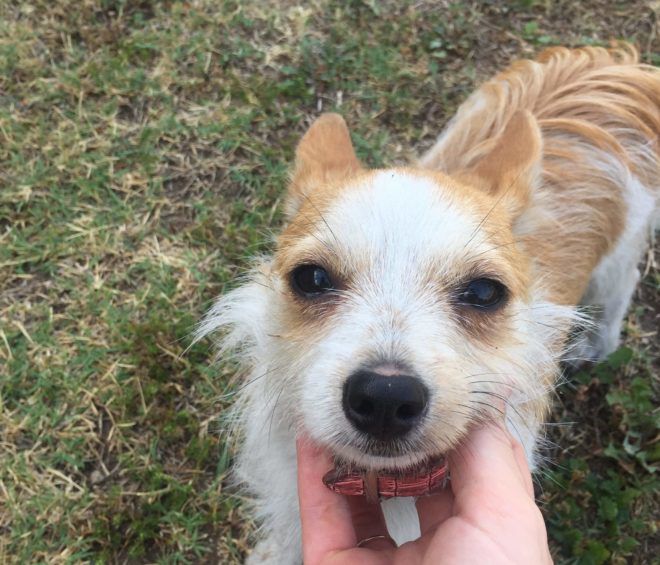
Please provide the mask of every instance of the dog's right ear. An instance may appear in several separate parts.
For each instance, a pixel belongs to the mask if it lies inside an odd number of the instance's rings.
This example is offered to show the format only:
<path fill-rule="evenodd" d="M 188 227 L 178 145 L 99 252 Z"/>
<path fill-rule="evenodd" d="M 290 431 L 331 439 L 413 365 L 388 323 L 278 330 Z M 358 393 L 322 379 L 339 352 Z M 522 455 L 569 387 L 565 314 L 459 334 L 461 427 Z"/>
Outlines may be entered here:
<path fill-rule="evenodd" d="M 285 208 L 286 215 L 289 219 L 296 213 L 304 199 L 311 196 L 314 191 L 329 184 L 333 184 L 358 172 L 362 167 L 355 153 L 350 137 L 349 131 L 345 121 L 339 114 L 327 113 L 320 116 L 311 126 L 300 141 L 296 150 L 295 166 L 291 183 L 286 197 Z"/>

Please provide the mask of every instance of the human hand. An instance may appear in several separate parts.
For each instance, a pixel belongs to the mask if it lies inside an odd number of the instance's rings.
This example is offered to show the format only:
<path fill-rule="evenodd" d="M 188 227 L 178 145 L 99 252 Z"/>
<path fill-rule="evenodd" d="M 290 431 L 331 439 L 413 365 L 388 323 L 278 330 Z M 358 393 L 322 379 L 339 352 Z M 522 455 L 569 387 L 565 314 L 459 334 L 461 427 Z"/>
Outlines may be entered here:
<path fill-rule="evenodd" d="M 543 517 L 535 503 L 531 476 L 522 447 L 505 431 L 493 422 L 472 432 L 465 443 L 447 457 L 452 478 L 446 489 L 438 494 L 418 499 L 416 503 L 422 536 L 395 549 L 390 541 L 379 504 L 371 504 L 363 497 L 344 497 L 330 491 L 322 484 L 322 477 L 332 466 L 331 456 L 305 438 L 298 440 L 298 488 L 302 528 L 304 565 L 381 565 L 395 563 L 409 565 L 426 563 L 441 564 L 487 563 L 552 564 Z M 357 547 L 359 541 L 376 537 L 361 547 Z"/>

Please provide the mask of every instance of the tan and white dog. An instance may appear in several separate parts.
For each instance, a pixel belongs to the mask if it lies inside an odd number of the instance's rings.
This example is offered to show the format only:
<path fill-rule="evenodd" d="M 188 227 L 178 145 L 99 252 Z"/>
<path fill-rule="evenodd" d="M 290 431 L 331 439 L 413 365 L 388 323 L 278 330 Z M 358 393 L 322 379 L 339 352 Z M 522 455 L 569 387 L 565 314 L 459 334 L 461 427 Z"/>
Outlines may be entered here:
<path fill-rule="evenodd" d="M 236 475 L 252 495 L 263 538 L 251 556 L 252 563 L 300 563 L 301 555 L 296 482 L 295 435 L 303 430 L 334 453 L 339 461 L 365 471 L 393 471 L 405 476 L 456 446 L 475 422 L 493 417 L 503 404 L 511 433 L 521 441 L 532 465 L 562 358 L 598 360 L 617 348 L 621 322 L 639 278 L 637 266 L 652 232 L 659 191 L 660 71 L 638 63 L 635 51 L 625 46 L 610 51 L 598 48 L 546 50 L 536 61 L 521 60 L 479 88 L 461 107 L 433 147 L 412 167 L 367 171 L 356 158 L 344 120 L 334 113 L 320 116 L 297 147 L 295 169 L 286 202 L 287 221 L 272 257 L 261 257 L 246 282 L 217 301 L 199 328 L 198 338 L 222 329 L 221 354 L 236 354 L 249 374 L 238 394 L 235 421 L 242 434 Z M 399 542 L 419 535 L 412 499 L 402 498 L 384 503 L 390 533 Z M 568 347 L 575 323 L 585 324 L 585 307 L 590 319 L 580 341 Z"/>

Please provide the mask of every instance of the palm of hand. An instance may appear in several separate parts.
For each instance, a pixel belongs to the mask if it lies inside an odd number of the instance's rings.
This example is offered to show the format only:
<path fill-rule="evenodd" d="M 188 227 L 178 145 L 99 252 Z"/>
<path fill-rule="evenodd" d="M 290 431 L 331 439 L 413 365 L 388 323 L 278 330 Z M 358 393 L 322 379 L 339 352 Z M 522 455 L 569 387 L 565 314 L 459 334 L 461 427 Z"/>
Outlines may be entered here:
<path fill-rule="evenodd" d="M 299 490 L 303 536 L 304 561 L 306 565 L 346 565 L 358 563 L 368 565 L 400 564 L 513 563 L 553 563 L 548 548 L 545 526 L 540 512 L 534 501 L 531 477 L 521 446 L 497 425 L 493 424 L 472 433 L 467 442 L 449 457 L 452 478 L 449 488 L 437 495 L 418 499 L 417 506 L 422 536 L 395 549 L 387 538 L 387 531 L 379 505 L 368 504 L 364 498 L 338 496 L 324 488 L 320 479 L 330 464 L 328 455 L 301 439 L 298 444 Z M 358 541 L 376 537 L 363 547 L 357 547 Z"/>

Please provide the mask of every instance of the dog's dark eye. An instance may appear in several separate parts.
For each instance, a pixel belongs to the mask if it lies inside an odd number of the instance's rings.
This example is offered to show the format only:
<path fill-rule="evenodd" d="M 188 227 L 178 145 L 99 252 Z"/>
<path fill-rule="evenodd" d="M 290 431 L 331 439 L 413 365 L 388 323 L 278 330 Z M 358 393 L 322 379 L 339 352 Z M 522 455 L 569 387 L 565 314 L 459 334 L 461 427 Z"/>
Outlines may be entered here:
<path fill-rule="evenodd" d="M 483 278 L 471 280 L 459 295 L 458 299 L 461 304 L 467 305 L 481 309 L 493 309 L 502 302 L 506 295 L 506 288 L 499 282 L 491 279 Z"/>
<path fill-rule="evenodd" d="M 296 268 L 292 274 L 292 279 L 294 290 L 306 297 L 313 297 L 321 294 L 333 289 L 333 284 L 327 271 L 321 267 L 316 265 L 303 265 Z"/>

